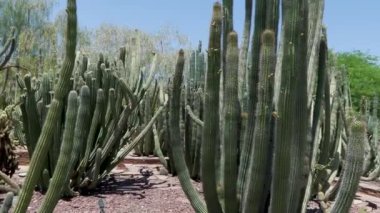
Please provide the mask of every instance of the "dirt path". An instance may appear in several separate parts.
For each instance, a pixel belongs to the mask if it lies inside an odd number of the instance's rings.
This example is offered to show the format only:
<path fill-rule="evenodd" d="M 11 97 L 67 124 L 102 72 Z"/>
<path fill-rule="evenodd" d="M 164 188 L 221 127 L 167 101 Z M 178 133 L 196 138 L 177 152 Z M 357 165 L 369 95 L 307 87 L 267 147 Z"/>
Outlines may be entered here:
<path fill-rule="evenodd" d="M 54 212 L 70 212 L 75 213 L 92 212 L 96 213 L 100 212 L 99 202 L 104 202 L 104 212 L 121 213 L 155 213 L 170 212 L 193 213 L 194 211 L 184 194 L 177 178 L 166 175 L 160 175 L 158 169 L 159 165 L 151 164 L 142 164 L 134 165 L 125 163 L 125 167 L 118 167 L 118 169 L 112 171 L 112 177 L 106 182 L 102 182 L 98 190 L 91 195 L 74 197 L 70 200 L 60 200 Z M 43 199 L 43 194 L 36 192 L 33 197 L 27 212 L 33 213 L 37 211 Z M 20 170 L 16 172 L 13 179 L 21 183 L 28 168 L 27 166 L 20 166 Z M 139 171 L 140 168 L 152 170 L 154 174 L 147 179 L 143 178 Z M 193 182 L 199 192 L 201 188 L 199 183 Z"/>
<path fill-rule="evenodd" d="M 160 213 L 164 212 L 183 213 L 193 213 L 194 211 L 182 190 L 177 178 L 166 174 L 161 170 L 162 166 L 153 158 L 139 158 L 129 157 L 124 163 L 119 165 L 113 172 L 110 179 L 102 182 L 98 190 L 90 195 L 76 197 L 69 200 L 60 200 L 54 212 L 66 212 L 75 213 L 92 212 L 96 213 L 100 212 L 99 202 L 104 203 L 104 212 L 121 213 Z M 362 213 L 367 212 L 376 213 L 380 213 L 380 182 L 371 181 L 367 182 L 363 181 L 361 182 L 350 212 L 354 213 L 358 212 Z M 36 213 L 43 199 L 43 195 L 36 192 L 33 197 L 27 212 Z M 13 179 L 21 184 L 28 169 L 27 160 L 24 160 L 13 178 Z M 146 179 L 138 172 L 142 168 L 152 171 L 153 175 Z M 199 192 L 202 194 L 200 183 L 193 182 Z M 311 206 L 318 207 L 315 202 L 311 202 Z M 0 194 L 1 201 L 5 194 Z M 316 209 L 309 212 L 320 212 Z"/>

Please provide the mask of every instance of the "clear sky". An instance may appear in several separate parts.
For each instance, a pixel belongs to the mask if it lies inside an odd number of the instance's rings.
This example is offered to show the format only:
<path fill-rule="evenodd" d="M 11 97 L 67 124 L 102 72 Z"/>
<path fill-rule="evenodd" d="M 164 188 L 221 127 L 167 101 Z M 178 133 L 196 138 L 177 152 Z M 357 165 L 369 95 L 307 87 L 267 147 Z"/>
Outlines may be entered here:
<path fill-rule="evenodd" d="M 200 40 L 206 41 L 208 36 L 208 30 L 211 14 L 211 10 L 214 0 L 77 0 L 79 24 L 84 27 L 91 28 L 96 27 L 103 23 L 108 23 L 127 26 L 133 28 L 137 28 L 147 32 L 154 32 L 164 25 L 170 25 L 175 27 L 182 33 L 188 36 L 194 45 Z M 326 4 L 325 9 L 324 22 L 328 29 L 328 33 L 329 47 L 337 51 L 343 51 L 360 50 L 380 57 L 380 0 L 325 0 Z M 242 31 L 244 18 L 244 0 L 234 0 L 234 21 L 235 29 L 240 35 Z M 66 0 L 60 0 L 53 15 L 58 11 L 63 9 L 66 4 Z"/>

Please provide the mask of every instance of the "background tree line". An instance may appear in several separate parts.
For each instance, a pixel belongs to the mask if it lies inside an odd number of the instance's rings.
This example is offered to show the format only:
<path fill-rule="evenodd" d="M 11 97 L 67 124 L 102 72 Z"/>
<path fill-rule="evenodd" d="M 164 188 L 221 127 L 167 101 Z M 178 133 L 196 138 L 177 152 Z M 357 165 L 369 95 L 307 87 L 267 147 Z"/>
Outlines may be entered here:
<path fill-rule="evenodd" d="M 64 11 L 60 11 L 54 19 L 49 18 L 58 0 L 0 0 L 0 45 L 4 45 L 12 27 L 16 29 L 17 43 L 17 47 L 12 62 L 20 66 L 19 72 L 31 72 L 34 76 L 39 72 L 48 72 L 54 70 L 60 62 L 64 53 L 63 48 L 63 41 L 65 21 L 66 16 Z M 134 38 L 139 37 L 142 57 L 148 56 L 147 52 L 155 52 L 159 53 L 162 61 L 160 68 L 162 70 L 161 74 L 165 75 L 170 73 L 170 68 L 174 63 L 173 59 L 176 51 L 179 47 L 186 49 L 191 49 L 191 45 L 187 37 L 172 27 L 168 26 L 163 26 L 160 31 L 153 34 L 146 33 L 135 29 L 108 24 L 103 24 L 95 29 L 80 28 L 78 31 L 78 51 L 82 54 L 86 54 L 91 60 L 96 61 L 100 50 L 111 60 L 116 56 L 119 49 L 122 45 L 129 46 Z M 380 90 L 380 64 L 378 58 L 366 53 L 359 51 L 351 51 L 353 52 L 334 53 L 337 64 L 345 69 L 349 75 L 353 107 L 359 108 L 361 98 L 364 96 L 370 99 L 379 94 Z M 150 58 L 141 58 L 142 61 L 149 61 Z M 2 79 L 4 82 L 4 75 Z"/>

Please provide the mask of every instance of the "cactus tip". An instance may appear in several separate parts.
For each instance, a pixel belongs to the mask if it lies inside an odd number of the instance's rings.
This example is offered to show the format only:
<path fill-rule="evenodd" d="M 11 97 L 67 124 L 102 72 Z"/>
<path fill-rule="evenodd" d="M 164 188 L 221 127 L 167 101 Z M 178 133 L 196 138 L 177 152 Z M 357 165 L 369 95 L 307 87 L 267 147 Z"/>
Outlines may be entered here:
<path fill-rule="evenodd" d="M 180 49 L 178 54 L 180 55 L 178 56 L 182 56 L 180 57 L 184 56 L 184 50 L 182 49 Z"/>
<path fill-rule="evenodd" d="M 352 125 L 352 131 L 357 132 L 364 132 L 366 127 L 365 123 L 359 120 L 355 120 Z"/>
<path fill-rule="evenodd" d="M 271 30 L 266 30 L 262 33 L 262 37 L 261 39 L 263 44 L 274 44 L 275 39 L 275 35 L 273 31 Z"/>
<path fill-rule="evenodd" d="M 213 15 L 212 16 L 214 20 L 219 20 L 221 21 L 223 16 L 222 13 L 222 6 L 220 2 L 216 2 L 213 6 L 213 13 L 212 13 Z"/>
<path fill-rule="evenodd" d="M 228 35 L 228 44 L 234 45 L 234 46 L 238 44 L 238 35 L 235 31 L 231 31 Z"/>

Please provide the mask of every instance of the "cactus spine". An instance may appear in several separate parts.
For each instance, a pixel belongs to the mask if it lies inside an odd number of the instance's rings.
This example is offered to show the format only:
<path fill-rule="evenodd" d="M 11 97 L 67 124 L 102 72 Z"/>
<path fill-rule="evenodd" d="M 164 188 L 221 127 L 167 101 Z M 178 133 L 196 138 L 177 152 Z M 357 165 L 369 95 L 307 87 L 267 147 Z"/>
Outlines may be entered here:
<path fill-rule="evenodd" d="M 46 120 L 31 160 L 29 171 L 25 180 L 25 183 L 15 208 L 15 213 L 21 213 L 25 212 L 30 202 L 34 188 L 43 169 L 43 164 L 40 162 L 45 162 L 47 151 L 49 147 L 49 141 L 53 138 L 54 129 L 58 114 L 61 110 L 63 106 L 63 101 L 70 89 L 70 78 L 74 67 L 77 32 L 76 0 L 67 0 L 67 17 L 66 46 L 66 53 L 63 66 L 60 73 L 58 84 L 55 89 L 54 97 L 47 115 Z"/>

